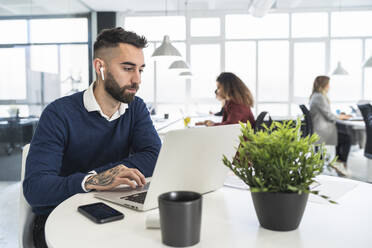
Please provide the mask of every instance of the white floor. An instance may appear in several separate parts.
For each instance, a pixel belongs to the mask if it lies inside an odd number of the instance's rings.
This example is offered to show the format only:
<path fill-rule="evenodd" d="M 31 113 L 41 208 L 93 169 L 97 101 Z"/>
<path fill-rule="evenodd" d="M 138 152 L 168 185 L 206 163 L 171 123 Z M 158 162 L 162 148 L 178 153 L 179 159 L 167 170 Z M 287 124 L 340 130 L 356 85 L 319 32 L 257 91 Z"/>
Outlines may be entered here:
<path fill-rule="evenodd" d="M 372 183 L 372 160 L 368 160 L 364 155 L 364 150 L 360 149 L 358 145 L 353 145 L 351 148 L 348 156 L 347 165 L 348 178 L 361 181 L 366 182 Z M 327 155 L 329 158 L 330 161 L 336 156 L 335 146 L 326 146 L 327 151 Z M 332 169 L 326 168 L 323 172 L 323 174 L 334 176 L 337 176 L 337 173 Z"/>
<path fill-rule="evenodd" d="M 355 149 L 350 152 L 350 153 L 348 157 L 347 166 L 350 173 L 350 177 L 353 179 L 364 181 L 372 183 L 372 160 L 368 159 L 364 156 L 364 150 L 360 149 Z"/>
<path fill-rule="evenodd" d="M 20 182 L 0 182 L 0 248 L 14 248 L 18 247 L 18 234 L 19 202 L 20 186 Z"/>

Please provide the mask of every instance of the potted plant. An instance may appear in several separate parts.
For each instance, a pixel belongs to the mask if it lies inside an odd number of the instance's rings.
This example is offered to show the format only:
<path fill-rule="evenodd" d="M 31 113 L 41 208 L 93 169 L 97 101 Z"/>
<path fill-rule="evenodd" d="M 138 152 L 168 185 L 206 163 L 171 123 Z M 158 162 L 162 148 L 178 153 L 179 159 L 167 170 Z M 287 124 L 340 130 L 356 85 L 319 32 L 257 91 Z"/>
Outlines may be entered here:
<path fill-rule="evenodd" d="M 250 187 L 251 194 L 257 216 L 262 227 L 273 230 L 282 231 L 287 231 L 296 229 L 299 225 L 305 209 L 309 193 L 318 194 L 319 192 L 310 189 L 310 185 L 315 182 L 315 177 L 321 173 L 325 164 L 325 150 L 322 144 L 316 144 L 319 138 L 316 134 L 310 135 L 306 137 L 301 137 L 301 122 L 299 118 L 297 121 L 274 122 L 268 127 L 264 124 L 264 130 L 255 132 L 248 121 L 246 124 L 241 123 L 241 130 L 240 143 L 235 156 L 231 161 L 225 156 L 223 156 L 223 162 L 229 168 Z M 328 199 L 327 196 L 321 195 L 321 197 Z"/>

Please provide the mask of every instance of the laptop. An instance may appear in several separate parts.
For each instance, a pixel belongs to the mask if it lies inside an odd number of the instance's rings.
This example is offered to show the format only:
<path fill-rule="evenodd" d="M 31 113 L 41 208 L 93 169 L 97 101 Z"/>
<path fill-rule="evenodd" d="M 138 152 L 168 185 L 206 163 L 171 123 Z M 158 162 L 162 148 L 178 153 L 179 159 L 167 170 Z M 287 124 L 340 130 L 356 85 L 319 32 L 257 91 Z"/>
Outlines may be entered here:
<path fill-rule="evenodd" d="M 102 191 L 94 194 L 95 197 L 137 210 L 142 211 L 153 209 L 158 207 L 158 196 L 165 192 L 182 190 L 198 192 L 202 194 L 216 190 L 223 186 L 229 170 L 222 162 L 223 155 L 225 155 L 230 159 L 234 156 L 239 143 L 240 125 L 225 125 L 225 126 L 190 128 L 170 131 L 165 134 L 161 148 L 152 177 L 148 178 L 145 186 L 132 189 L 128 186 L 116 188 L 110 191 Z"/>

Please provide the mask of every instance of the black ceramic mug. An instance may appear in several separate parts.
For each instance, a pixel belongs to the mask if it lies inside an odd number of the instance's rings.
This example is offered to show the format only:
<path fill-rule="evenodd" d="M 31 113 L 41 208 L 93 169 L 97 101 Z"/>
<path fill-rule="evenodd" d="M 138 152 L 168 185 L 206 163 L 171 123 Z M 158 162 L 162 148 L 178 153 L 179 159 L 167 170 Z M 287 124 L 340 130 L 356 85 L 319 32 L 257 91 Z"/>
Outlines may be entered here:
<path fill-rule="evenodd" d="M 179 247 L 191 246 L 197 244 L 200 240 L 201 219 L 202 211 L 202 197 L 199 193 L 187 191 L 175 191 L 162 194 L 158 198 L 160 218 L 160 223 L 163 243 L 170 246 Z"/>

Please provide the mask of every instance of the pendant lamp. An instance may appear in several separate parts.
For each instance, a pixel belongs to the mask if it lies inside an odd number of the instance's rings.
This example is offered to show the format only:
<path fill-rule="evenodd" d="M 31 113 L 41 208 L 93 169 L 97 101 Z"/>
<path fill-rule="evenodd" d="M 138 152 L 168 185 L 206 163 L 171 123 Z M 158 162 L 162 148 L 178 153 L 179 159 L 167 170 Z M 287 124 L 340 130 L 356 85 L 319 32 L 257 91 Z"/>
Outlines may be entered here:
<path fill-rule="evenodd" d="M 174 61 L 169 67 L 169 69 L 180 71 L 188 71 L 189 69 L 189 67 L 185 61 L 181 60 L 176 60 L 178 61 Z"/>
<path fill-rule="evenodd" d="M 340 61 L 338 61 L 336 69 L 333 71 L 332 75 L 347 75 L 349 74 L 342 66 Z"/>
<path fill-rule="evenodd" d="M 372 55 L 363 63 L 363 67 L 366 67 L 364 68 L 368 67 L 372 67 Z"/>
<path fill-rule="evenodd" d="M 181 55 L 179 51 L 171 44 L 170 39 L 168 35 L 165 35 L 163 39 L 163 41 L 161 45 L 156 49 L 152 55 L 152 57 L 181 57 Z"/>
<path fill-rule="evenodd" d="M 192 73 L 188 71 L 184 72 L 182 72 L 178 75 L 180 76 L 187 77 L 191 77 L 192 75 Z"/>

